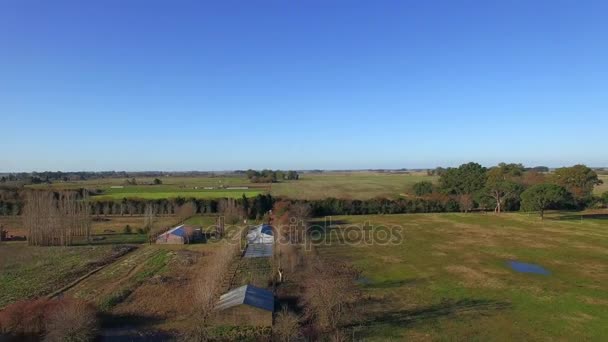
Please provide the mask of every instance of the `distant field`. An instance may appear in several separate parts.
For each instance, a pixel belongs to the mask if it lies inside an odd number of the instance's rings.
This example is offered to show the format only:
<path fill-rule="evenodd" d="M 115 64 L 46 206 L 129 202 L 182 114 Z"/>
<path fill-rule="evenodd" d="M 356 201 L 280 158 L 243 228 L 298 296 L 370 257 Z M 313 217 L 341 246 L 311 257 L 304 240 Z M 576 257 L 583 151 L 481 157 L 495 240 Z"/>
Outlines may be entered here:
<path fill-rule="evenodd" d="M 113 189 L 102 195 L 94 196 L 93 195 L 92 200 L 119 200 L 123 198 L 159 199 L 183 197 L 184 198 L 210 199 L 217 198 L 239 198 L 245 195 L 248 197 L 254 197 L 264 192 L 256 190 L 211 190 L 177 191 L 171 191 L 133 192 L 113 191 Z M 127 188 L 123 189 L 116 189 L 119 190 L 130 190 Z"/>
<path fill-rule="evenodd" d="M 274 196 L 280 196 L 298 199 L 320 199 L 330 197 L 356 199 L 368 199 L 376 197 L 382 197 L 395 198 L 410 190 L 413 184 L 420 181 L 426 181 L 437 182 L 438 176 L 428 176 L 425 172 L 407 173 L 355 172 L 324 172 L 322 173 L 305 173 L 300 175 L 300 179 L 295 181 L 286 181 L 270 184 L 250 183 L 245 176 L 217 177 L 162 177 L 163 185 L 150 185 L 154 178 L 137 178 L 138 185 L 126 185 L 127 179 L 120 178 L 100 179 L 85 181 L 55 183 L 50 185 L 33 185 L 32 188 L 43 188 L 64 189 L 83 188 L 98 189 L 104 192 L 100 195 L 93 197 L 97 200 L 118 200 L 124 198 L 156 199 L 181 197 L 206 199 L 211 198 L 239 198 L 244 194 L 248 197 L 254 197 L 259 194 L 270 192 Z M 600 194 L 608 190 L 608 175 L 599 175 L 605 183 L 593 189 L 595 194 Z M 248 189 L 227 190 L 221 187 L 248 187 Z M 204 187 L 213 187 L 214 189 L 204 189 Z"/>
<path fill-rule="evenodd" d="M 605 340 L 608 333 L 608 232 L 608 211 L 590 212 L 581 219 L 581 213 L 552 214 L 542 222 L 534 215 L 511 213 L 498 216 L 490 214 L 422 214 L 367 216 L 337 216 L 332 218 L 337 225 L 334 232 L 340 231 L 347 225 L 369 223 L 376 225 L 403 227 L 403 243 L 392 245 L 346 245 L 334 241 L 317 249 L 321 257 L 353 262 L 362 272 L 360 287 L 368 300 L 362 303 L 363 321 L 347 332 L 359 340 L 381 341 L 392 340 L 499 340 Z M 514 272 L 507 263 L 511 260 L 537 264 L 547 269 L 550 275 Z"/>
<path fill-rule="evenodd" d="M 596 194 L 601 194 L 605 192 L 608 192 L 608 175 L 599 175 L 599 177 L 603 182 L 604 183 L 600 185 L 595 187 L 594 192 Z"/>
<path fill-rule="evenodd" d="M 425 180 L 435 182 L 437 177 L 429 176 L 424 173 L 401 174 L 370 172 L 350 172 L 346 173 L 328 172 L 327 173 L 311 174 L 302 174 L 299 180 L 272 184 L 271 194 L 274 196 L 283 196 L 291 198 L 304 199 L 320 199 L 329 197 L 357 199 L 368 199 L 376 197 L 387 197 L 391 198 L 396 197 L 409 190 L 414 183 Z"/>
<path fill-rule="evenodd" d="M 127 185 L 127 179 L 119 178 L 112 178 L 70 182 L 60 182 L 47 185 L 33 185 L 32 188 L 72 189 L 85 188 L 101 190 L 103 194 L 93 197 L 94 200 L 118 200 L 124 198 L 159 199 L 180 197 L 205 199 L 210 198 L 240 198 L 244 194 L 249 197 L 253 197 L 266 191 L 268 185 L 260 184 L 250 184 L 246 177 L 235 176 L 231 177 L 160 177 L 163 183 L 159 185 L 151 185 L 155 178 L 136 178 L 137 185 Z M 229 190 L 221 187 L 248 187 L 248 189 L 241 189 Z M 215 189 L 203 189 L 206 187 L 212 187 Z"/>

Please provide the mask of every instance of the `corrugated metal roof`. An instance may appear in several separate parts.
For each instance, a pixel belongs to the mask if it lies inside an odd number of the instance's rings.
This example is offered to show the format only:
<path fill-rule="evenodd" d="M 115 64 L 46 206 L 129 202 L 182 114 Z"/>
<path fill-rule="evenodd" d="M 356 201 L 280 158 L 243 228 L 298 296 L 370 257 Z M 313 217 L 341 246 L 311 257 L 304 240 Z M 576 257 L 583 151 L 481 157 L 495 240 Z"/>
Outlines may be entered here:
<path fill-rule="evenodd" d="M 253 243 L 255 244 L 248 244 L 244 256 L 246 258 L 269 257 L 273 256 L 273 244 L 257 243 Z"/>
<path fill-rule="evenodd" d="M 269 311 L 274 311 L 274 296 L 271 291 L 260 288 L 250 285 L 245 285 L 232 290 L 221 296 L 217 306 L 216 307 L 219 311 L 243 304 Z"/>
<path fill-rule="evenodd" d="M 260 225 L 250 230 L 247 235 L 247 242 L 251 244 L 252 243 L 274 243 L 274 239 L 273 234 L 272 227 L 268 225 Z"/>

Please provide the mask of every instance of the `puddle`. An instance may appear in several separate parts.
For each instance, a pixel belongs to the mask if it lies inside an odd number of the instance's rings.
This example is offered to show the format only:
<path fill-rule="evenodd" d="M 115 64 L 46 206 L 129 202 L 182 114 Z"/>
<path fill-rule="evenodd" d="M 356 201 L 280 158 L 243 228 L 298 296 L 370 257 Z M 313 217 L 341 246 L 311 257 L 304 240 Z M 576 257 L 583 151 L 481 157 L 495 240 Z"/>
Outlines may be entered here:
<path fill-rule="evenodd" d="M 547 270 L 541 266 L 536 264 L 526 263 L 510 260 L 512 261 L 508 261 L 508 266 L 509 264 L 510 268 L 518 272 L 525 273 L 531 273 L 545 275 L 549 275 L 551 272 Z"/>

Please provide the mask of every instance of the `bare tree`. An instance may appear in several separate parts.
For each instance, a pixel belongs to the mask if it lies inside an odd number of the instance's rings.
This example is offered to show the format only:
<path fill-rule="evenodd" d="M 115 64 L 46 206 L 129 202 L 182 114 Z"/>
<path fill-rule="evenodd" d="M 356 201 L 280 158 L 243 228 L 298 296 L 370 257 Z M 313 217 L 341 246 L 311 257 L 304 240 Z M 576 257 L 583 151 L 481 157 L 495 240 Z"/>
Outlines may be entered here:
<path fill-rule="evenodd" d="M 154 203 L 147 203 L 145 208 L 144 215 L 144 229 L 148 232 L 152 230 L 155 219 L 156 221 L 157 205 Z"/>
<path fill-rule="evenodd" d="M 235 234 L 228 240 L 224 240 L 221 245 L 216 248 L 208 260 L 208 266 L 201 268 L 196 276 L 194 298 L 194 315 L 197 321 L 195 328 L 188 337 L 188 340 L 205 341 L 209 340 L 208 331 L 208 326 L 218 300 L 223 291 L 228 290 L 225 286 L 227 277 L 232 276 L 226 272 L 230 269 L 231 264 L 239 253 L 240 249 L 240 234 Z"/>
<path fill-rule="evenodd" d="M 305 305 L 305 309 L 309 319 L 313 320 L 321 331 L 337 333 L 340 327 L 348 323 L 349 319 L 352 319 L 355 306 L 361 295 L 356 285 L 355 281 L 360 273 L 351 266 L 342 263 L 330 262 L 326 260 L 321 260 L 317 257 L 313 257 L 308 266 L 307 274 L 304 278 L 304 289 L 303 298 Z"/>
<path fill-rule="evenodd" d="M 461 211 L 465 212 L 466 213 L 472 209 L 474 204 L 471 194 L 461 194 L 457 196 L 458 203 Z"/>
<path fill-rule="evenodd" d="M 177 216 L 182 222 L 196 214 L 196 207 L 195 203 L 191 202 L 187 202 L 177 208 L 176 213 Z"/>
<path fill-rule="evenodd" d="M 299 330 L 300 326 L 300 318 L 296 313 L 290 312 L 287 308 L 283 308 L 282 311 L 277 314 L 273 328 L 273 334 L 281 341 L 287 342 L 292 341 L 298 338 L 300 334 Z"/>
<path fill-rule="evenodd" d="M 73 236 L 85 236 L 88 240 L 90 236 L 90 207 L 88 201 L 88 193 L 79 194 L 73 191 L 52 192 L 44 191 L 30 191 L 26 193 L 26 203 L 23 212 L 22 218 L 24 227 L 28 230 L 28 243 L 31 245 L 61 245 L 63 246 L 71 244 Z"/>
<path fill-rule="evenodd" d="M 244 215 L 243 210 L 237 203 L 235 199 L 228 198 L 230 199 L 223 199 L 219 201 L 218 206 L 218 211 L 224 218 L 225 222 L 231 224 L 235 224 L 239 222 Z"/>

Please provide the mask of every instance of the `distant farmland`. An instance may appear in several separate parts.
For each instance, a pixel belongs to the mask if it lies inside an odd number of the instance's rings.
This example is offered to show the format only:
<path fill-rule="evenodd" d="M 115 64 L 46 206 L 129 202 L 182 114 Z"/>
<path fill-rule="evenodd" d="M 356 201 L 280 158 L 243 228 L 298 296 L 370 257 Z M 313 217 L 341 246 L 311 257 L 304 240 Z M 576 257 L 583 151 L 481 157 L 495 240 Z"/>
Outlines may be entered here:
<path fill-rule="evenodd" d="M 236 176 L 228 177 L 159 177 L 163 184 L 157 185 L 152 185 L 154 178 L 136 178 L 136 185 L 128 185 L 129 179 L 121 178 L 112 178 L 56 183 L 30 186 L 33 188 L 69 189 L 87 188 L 93 190 L 100 190 L 101 194 L 93 197 L 94 200 L 118 200 L 124 198 L 159 199 L 180 197 L 204 199 L 211 198 L 240 198 L 245 194 L 248 198 L 267 192 L 268 186 L 264 184 L 250 184 L 246 177 Z M 231 187 L 245 187 L 248 189 L 228 189 Z"/>
<path fill-rule="evenodd" d="M 218 190 L 204 190 L 182 191 L 155 191 L 147 192 L 143 191 L 137 192 L 116 192 L 110 191 L 102 195 L 94 196 L 92 200 L 118 200 L 124 198 L 158 199 L 173 198 L 181 197 L 184 198 L 210 199 L 215 198 L 239 198 L 245 195 L 248 197 L 253 197 L 264 192 L 263 191 L 255 190 L 227 190 L 222 189 Z"/>
<path fill-rule="evenodd" d="M 316 174 L 301 174 L 299 180 L 295 181 L 289 181 L 273 184 L 271 192 L 272 196 L 282 196 L 290 198 L 305 199 L 320 199 L 330 197 L 356 199 L 368 199 L 376 197 L 382 197 L 393 198 L 398 197 L 402 194 L 409 191 L 412 185 L 417 182 L 426 181 L 436 182 L 437 177 L 429 176 L 424 172 L 410 173 L 353 172 L 328 172 Z"/>
<path fill-rule="evenodd" d="M 157 199 L 182 197 L 203 199 L 218 198 L 239 198 L 244 194 L 248 197 L 270 192 L 273 196 L 297 199 L 321 199 L 329 197 L 365 200 L 377 197 L 396 198 L 410 191 L 413 184 L 422 181 L 437 182 L 438 176 L 428 176 L 426 172 L 396 173 L 373 172 L 369 171 L 359 172 L 345 172 L 302 173 L 299 180 L 285 181 L 271 184 L 267 183 L 252 183 L 244 176 L 240 175 L 209 177 L 161 177 L 162 185 L 152 185 L 154 178 L 136 178 L 137 185 L 128 185 L 126 178 L 111 178 L 33 185 L 28 187 L 43 189 L 72 189 L 85 188 L 102 191 L 93 199 L 102 200 L 116 200 L 125 198 Z M 608 175 L 598 175 L 605 183 L 594 188 L 594 193 L 599 195 L 608 190 Z M 247 187 L 247 189 L 228 189 L 232 187 Z"/>

